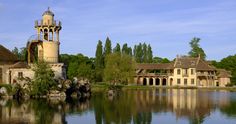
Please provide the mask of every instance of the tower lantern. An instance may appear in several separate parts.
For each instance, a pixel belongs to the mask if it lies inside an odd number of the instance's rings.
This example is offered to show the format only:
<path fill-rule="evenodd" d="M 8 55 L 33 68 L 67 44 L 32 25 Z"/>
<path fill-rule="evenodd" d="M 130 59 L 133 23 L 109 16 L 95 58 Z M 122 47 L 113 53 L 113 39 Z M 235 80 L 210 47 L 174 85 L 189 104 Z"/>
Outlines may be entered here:
<path fill-rule="evenodd" d="M 38 60 L 40 61 L 44 60 L 43 61 L 50 63 L 58 63 L 59 49 L 60 42 L 59 39 L 59 32 L 61 29 L 61 22 L 59 21 L 55 21 L 54 18 L 54 14 L 49 8 L 43 13 L 42 18 L 42 20 L 38 21 L 39 20 L 35 21 L 35 28 L 37 31 L 37 40 L 42 42 L 39 44 L 38 45 Z"/>

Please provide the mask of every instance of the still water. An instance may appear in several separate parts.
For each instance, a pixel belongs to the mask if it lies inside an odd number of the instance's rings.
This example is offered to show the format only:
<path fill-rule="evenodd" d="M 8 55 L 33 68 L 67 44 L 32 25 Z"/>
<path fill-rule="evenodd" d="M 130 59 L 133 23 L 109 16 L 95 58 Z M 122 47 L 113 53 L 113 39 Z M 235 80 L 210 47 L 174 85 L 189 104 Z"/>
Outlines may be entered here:
<path fill-rule="evenodd" d="M 65 101 L 51 100 L 29 100 L 25 101 L 19 100 L 12 100 L 0 99 L 0 124 L 13 124 L 15 123 L 20 124 L 65 124 L 63 123 L 72 124 L 100 124 L 104 123 L 108 124 L 112 123 L 117 124 L 126 124 L 130 123 L 137 124 L 146 124 L 150 123 L 157 124 L 197 124 L 201 123 L 206 124 L 236 124 L 236 92 L 222 91 L 214 91 L 191 89 L 158 89 L 154 90 L 131 90 L 121 91 L 117 97 L 109 97 L 103 92 L 95 92 L 90 99 L 70 100 L 66 99 Z"/>

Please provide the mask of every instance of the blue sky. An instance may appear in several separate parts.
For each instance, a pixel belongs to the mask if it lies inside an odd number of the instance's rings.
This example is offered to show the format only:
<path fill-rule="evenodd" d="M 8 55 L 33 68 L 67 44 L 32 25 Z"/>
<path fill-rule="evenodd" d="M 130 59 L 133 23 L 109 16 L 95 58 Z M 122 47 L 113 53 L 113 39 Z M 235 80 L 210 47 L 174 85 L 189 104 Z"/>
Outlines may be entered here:
<path fill-rule="evenodd" d="M 114 47 L 117 42 L 121 44 L 126 43 L 130 46 L 132 46 L 141 42 L 145 42 L 152 45 L 154 56 L 166 57 L 172 60 L 177 54 L 184 55 L 190 50 L 189 43 L 193 37 L 197 37 L 201 38 L 200 46 L 204 49 L 208 59 L 214 59 L 219 60 L 230 55 L 236 54 L 236 0 L 37 0 L 0 0 L 0 43 L 11 50 L 15 47 L 24 47 L 27 41 L 30 36 L 36 34 L 34 27 L 34 21 L 41 19 L 42 13 L 47 9 L 48 5 L 55 14 L 55 19 L 62 21 L 62 29 L 60 33 L 61 53 L 65 53 L 74 54 L 81 53 L 91 57 L 95 55 L 96 46 L 98 40 L 106 41 L 105 40 L 108 35 L 112 41 Z"/>

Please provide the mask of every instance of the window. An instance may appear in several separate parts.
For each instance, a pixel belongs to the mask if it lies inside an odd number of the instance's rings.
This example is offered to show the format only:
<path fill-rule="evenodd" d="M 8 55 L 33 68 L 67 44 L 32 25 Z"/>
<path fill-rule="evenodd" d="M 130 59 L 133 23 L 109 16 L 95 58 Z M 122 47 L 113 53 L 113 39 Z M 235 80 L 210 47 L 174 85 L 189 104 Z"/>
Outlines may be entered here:
<path fill-rule="evenodd" d="M 184 69 L 183 71 L 183 75 L 186 76 L 188 75 L 188 69 Z"/>
<path fill-rule="evenodd" d="M 180 75 L 181 74 L 181 70 L 179 69 L 177 69 L 177 74 Z"/>
<path fill-rule="evenodd" d="M 191 84 L 194 84 L 195 82 L 195 80 L 193 79 L 191 79 Z"/>
<path fill-rule="evenodd" d="M 23 78 L 23 72 L 18 72 L 18 78 Z"/>
<path fill-rule="evenodd" d="M 191 69 L 191 75 L 195 74 L 194 73 L 194 69 Z"/>
<path fill-rule="evenodd" d="M 181 83 L 181 79 L 177 79 L 177 84 L 180 84 Z"/>
<path fill-rule="evenodd" d="M 184 79 L 184 85 L 187 85 L 187 79 Z"/>

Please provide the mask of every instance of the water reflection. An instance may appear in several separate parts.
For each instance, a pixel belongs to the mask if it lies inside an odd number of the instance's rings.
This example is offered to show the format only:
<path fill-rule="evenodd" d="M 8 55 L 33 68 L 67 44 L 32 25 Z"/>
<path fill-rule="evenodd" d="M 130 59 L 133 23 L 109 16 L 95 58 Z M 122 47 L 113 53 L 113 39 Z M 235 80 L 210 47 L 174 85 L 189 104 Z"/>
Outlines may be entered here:
<path fill-rule="evenodd" d="M 45 100 L 47 99 L 21 101 L 6 99 L 0 99 L 0 123 L 8 124 L 13 123 L 51 124 L 60 124 L 76 122 L 85 123 L 95 123 L 99 124 L 106 123 L 132 123 L 137 124 L 146 123 L 153 123 L 161 121 L 163 118 L 167 118 L 166 123 L 170 120 L 174 120 L 174 123 L 182 123 L 183 120 L 186 123 L 196 124 L 206 122 L 213 123 L 215 116 L 219 110 L 220 117 L 222 122 L 231 122 L 236 121 L 236 92 L 220 91 L 212 91 L 192 89 L 157 89 L 155 90 L 130 90 L 122 91 L 117 97 L 107 97 L 105 93 L 99 92 L 94 93 L 91 99 L 84 99 L 76 100 L 72 99 L 60 100 Z M 91 119 L 82 120 L 83 117 L 88 117 Z M 226 119 L 222 116 L 228 117 Z M 73 116 L 73 119 L 69 118 Z"/>

